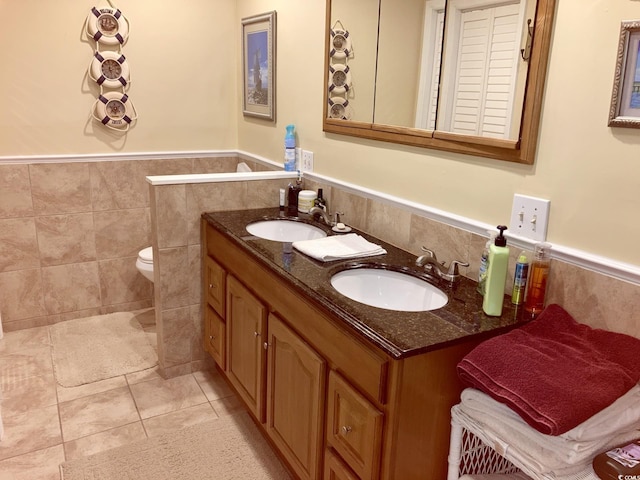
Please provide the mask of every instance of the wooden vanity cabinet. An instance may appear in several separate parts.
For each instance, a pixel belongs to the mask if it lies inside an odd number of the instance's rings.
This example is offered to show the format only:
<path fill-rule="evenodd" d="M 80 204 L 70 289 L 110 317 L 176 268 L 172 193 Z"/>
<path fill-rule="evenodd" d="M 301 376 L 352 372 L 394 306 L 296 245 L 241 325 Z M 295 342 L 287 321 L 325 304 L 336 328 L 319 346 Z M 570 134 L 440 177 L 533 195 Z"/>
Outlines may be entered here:
<path fill-rule="evenodd" d="M 450 425 L 450 408 L 458 402 L 462 387 L 455 373 L 455 366 L 479 341 L 470 341 L 403 359 L 394 359 L 318 308 L 268 267 L 260 262 L 226 236 L 203 220 L 203 256 L 206 269 L 222 269 L 226 282 L 224 327 L 226 335 L 226 377 L 258 421 L 276 449 L 298 478 L 306 480 L 367 480 L 436 479 L 446 478 Z M 207 267 L 209 261 L 215 262 L 214 267 Z"/>
<path fill-rule="evenodd" d="M 214 310 L 208 303 L 204 308 L 204 343 L 205 351 L 209 353 L 220 368 L 224 370 L 226 365 L 226 326 L 224 321 Z"/>
<path fill-rule="evenodd" d="M 264 388 L 266 351 L 263 345 L 266 340 L 266 330 L 267 310 L 264 304 L 233 276 L 228 274 L 226 290 L 227 358 L 227 377 L 252 413 L 260 422 L 264 422 Z"/>
<path fill-rule="evenodd" d="M 267 402 L 267 413 L 266 428 L 267 432 L 280 451 L 301 478 L 308 479 L 320 479 L 321 458 L 323 447 L 324 417 L 324 393 L 326 381 L 326 361 L 318 354 L 280 319 L 272 313 L 268 319 Z"/>

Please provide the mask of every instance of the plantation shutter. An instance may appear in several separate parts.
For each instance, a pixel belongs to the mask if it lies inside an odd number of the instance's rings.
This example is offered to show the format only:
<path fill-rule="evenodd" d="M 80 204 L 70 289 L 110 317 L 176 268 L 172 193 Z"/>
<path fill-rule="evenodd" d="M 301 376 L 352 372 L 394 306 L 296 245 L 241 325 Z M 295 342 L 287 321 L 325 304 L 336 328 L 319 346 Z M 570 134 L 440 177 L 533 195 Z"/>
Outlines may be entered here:
<path fill-rule="evenodd" d="M 517 40 L 519 5 L 513 4 L 462 12 L 456 81 L 453 104 L 451 132 L 497 138 L 509 138 L 509 120 L 512 108 L 517 64 Z"/>
<path fill-rule="evenodd" d="M 428 113 L 428 118 L 427 129 L 431 130 L 435 130 L 436 126 L 436 115 L 438 103 L 438 92 L 440 77 L 440 68 L 442 56 L 442 50 L 444 26 L 445 15 L 443 10 L 437 12 L 436 25 L 436 34 L 433 58 L 431 92 Z"/>

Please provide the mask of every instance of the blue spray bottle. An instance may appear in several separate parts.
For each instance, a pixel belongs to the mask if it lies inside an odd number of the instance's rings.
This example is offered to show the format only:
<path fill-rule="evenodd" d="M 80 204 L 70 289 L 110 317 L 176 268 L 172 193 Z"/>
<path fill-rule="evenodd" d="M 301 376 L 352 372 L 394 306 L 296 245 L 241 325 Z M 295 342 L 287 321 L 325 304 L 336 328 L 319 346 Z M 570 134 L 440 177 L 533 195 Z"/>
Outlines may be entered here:
<path fill-rule="evenodd" d="M 284 166 L 284 171 L 296 171 L 295 144 L 294 125 L 286 125 L 286 133 L 284 143 L 285 147 Z"/>

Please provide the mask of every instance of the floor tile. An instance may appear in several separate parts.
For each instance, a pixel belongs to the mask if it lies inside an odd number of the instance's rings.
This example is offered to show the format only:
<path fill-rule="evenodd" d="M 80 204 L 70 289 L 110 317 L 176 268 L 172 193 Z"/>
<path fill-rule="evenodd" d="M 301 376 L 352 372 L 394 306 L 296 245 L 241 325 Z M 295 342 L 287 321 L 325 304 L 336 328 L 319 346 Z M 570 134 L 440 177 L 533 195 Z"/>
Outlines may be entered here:
<path fill-rule="evenodd" d="M 140 419 L 128 387 L 123 387 L 61 403 L 59 405 L 60 414 L 63 436 L 65 442 L 96 433 L 104 431 L 138 421 Z"/>
<path fill-rule="evenodd" d="M 24 413 L 13 413 L 3 416 L 5 434 L 3 439 L 0 443 L 0 460 L 57 445 L 62 443 L 58 413 L 58 409 L 56 405 L 34 410 Z"/>
<path fill-rule="evenodd" d="M 2 390 L 12 389 L 15 384 L 20 384 L 24 378 L 32 376 L 45 376 L 53 374 L 53 370 L 50 347 L 46 347 L 30 348 L 18 353 L 11 353 L 0 356 L 0 379 Z"/>
<path fill-rule="evenodd" d="M 149 437 L 171 432 L 183 428 L 219 418 L 208 402 L 197 406 L 183 409 L 166 414 L 153 417 L 143 420 L 144 426 Z"/>
<path fill-rule="evenodd" d="M 0 480 L 60 480 L 59 464 L 65 461 L 64 451 L 61 444 L 51 447 L 35 451 L 0 461 Z"/>
<path fill-rule="evenodd" d="M 152 380 L 145 382 L 135 384 L 130 386 L 134 398 L 142 419 L 144 419 L 189 407 L 207 402 L 206 398 L 192 374 L 182 376 L 173 378 L 167 380 L 161 379 Z"/>
<path fill-rule="evenodd" d="M 64 449 L 67 461 L 73 459 L 94 454 L 102 451 L 121 446 L 134 442 L 146 439 L 147 437 L 141 421 L 133 423 L 90 435 L 64 443 Z"/>
<path fill-rule="evenodd" d="M 50 340 L 48 326 L 44 326 L 4 333 L 4 338 L 0 339 L 0 355 L 19 352 L 36 347 L 50 346 Z"/>
<path fill-rule="evenodd" d="M 64 387 L 58 384 L 56 387 L 57 388 L 58 400 L 60 403 L 69 401 L 118 388 L 126 387 L 127 383 L 124 376 L 119 376 L 87 384 L 74 387 Z"/>
<path fill-rule="evenodd" d="M 215 400 L 233 395 L 234 395 L 233 391 L 226 381 L 216 369 L 208 371 L 202 371 L 194 372 L 193 375 L 209 401 Z"/>
<path fill-rule="evenodd" d="M 156 366 L 143 370 L 125 375 L 128 384 L 131 385 L 142 382 L 152 380 L 162 379 L 162 377 L 159 370 L 159 366 Z"/>
<path fill-rule="evenodd" d="M 57 405 L 56 384 L 55 380 L 52 374 L 44 376 L 32 376 L 19 378 L 15 378 L 11 384 L 2 385 L 2 408 L 6 416 L 10 412 L 21 413 L 53 405 Z"/>
<path fill-rule="evenodd" d="M 211 404 L 215 411 L 218 416 L 221 417 L 225 416 L 232 415 L 241 411 L 246 411 L 246 408 L 239 398 L 240 397 L 234 396 L 227 397 L 220 399 L 212 401 Z"/>

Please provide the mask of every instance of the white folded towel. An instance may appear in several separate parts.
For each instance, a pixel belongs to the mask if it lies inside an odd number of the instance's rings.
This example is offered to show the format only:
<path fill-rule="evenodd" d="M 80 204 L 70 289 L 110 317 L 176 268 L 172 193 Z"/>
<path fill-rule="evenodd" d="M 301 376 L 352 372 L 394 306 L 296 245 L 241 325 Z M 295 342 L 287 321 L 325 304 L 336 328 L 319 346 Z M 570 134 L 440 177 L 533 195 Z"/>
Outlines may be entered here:
<path fill-rule="evenodd" d="M 380 246 L 368 241 L 358 234 L 352 233 L 344 235 L 336 235 L 310 240 L 304 240 L 293 242 L 293 247 L 305 254 L 324 262 L 346 259 L 372 256 L 386 254 L 386 250 Z"/>
<path fill-rule="evenodd" d="M 585 462 L 589 463 L 595 454 L 610 446 L 638 437 L 640 422 L 640 386 L 636 385 L 632 389 L 609 406 L 579 425 L 559 436 L 553 436 L 542 434 L 525 423 L 520 416 L 504 404 L 500 403 L 479 390 L 468 388 L 461 393 L 460 413 L 487 433 L 491 432 L 499 439 L 503 449 L 537 472 L 544 473 L 553 472 L 557 474 L 563 471 L 567 474 L 573 471 L 572 467 L 582 469 Z"/>

